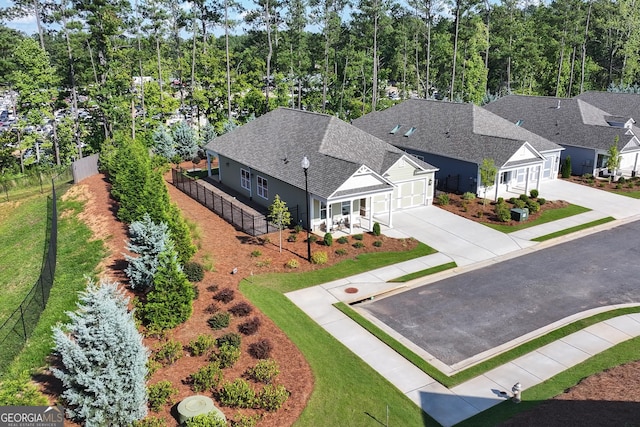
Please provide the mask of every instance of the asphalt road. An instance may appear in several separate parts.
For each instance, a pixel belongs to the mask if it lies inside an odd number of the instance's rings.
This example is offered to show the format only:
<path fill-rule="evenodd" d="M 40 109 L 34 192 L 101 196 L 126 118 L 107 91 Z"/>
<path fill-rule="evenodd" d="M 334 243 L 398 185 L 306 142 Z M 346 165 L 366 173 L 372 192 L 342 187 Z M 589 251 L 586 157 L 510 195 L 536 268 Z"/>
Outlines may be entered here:
<path fill-rule="evenodd" d="M 359 306 L 417 345 L 447 364 L 452 365 L 571 315 L 593 308 L 615 304 L 640 302 L 640 222 L 634 222 L 503 262 L 371 302 Z"/>

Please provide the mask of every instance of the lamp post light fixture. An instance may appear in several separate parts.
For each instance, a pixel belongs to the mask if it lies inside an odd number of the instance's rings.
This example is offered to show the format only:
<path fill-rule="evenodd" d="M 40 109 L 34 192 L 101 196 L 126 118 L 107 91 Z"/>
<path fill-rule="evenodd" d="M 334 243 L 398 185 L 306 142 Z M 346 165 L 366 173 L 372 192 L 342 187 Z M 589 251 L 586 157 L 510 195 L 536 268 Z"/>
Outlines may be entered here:
<path fill-rule="evenodd" d="M 311 253 L 310 230 L 310 220 L 311 222 L 310 213 L 310 202 L 308 190 L 308 169 L 310 165 L 308 158 L 305 155 L 302 160 L 301 165 L 304 171 L 305 179 L 305 194 L 307 214 L 307 260 L 311 263 Z"/>

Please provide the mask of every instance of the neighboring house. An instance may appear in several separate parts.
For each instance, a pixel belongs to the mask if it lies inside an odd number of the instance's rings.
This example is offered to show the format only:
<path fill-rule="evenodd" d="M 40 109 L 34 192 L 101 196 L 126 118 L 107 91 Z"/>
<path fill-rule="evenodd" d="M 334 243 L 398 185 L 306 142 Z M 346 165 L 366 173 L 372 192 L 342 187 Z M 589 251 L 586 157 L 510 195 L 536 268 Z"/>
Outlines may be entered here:
<path fill-rule="evenodd" d="M 629 117 L 619 117 L 596 107 L 579 98 L 568 99 L 564 98 L 533 96 L 507 95 L 483 107 L 509 120 L 564 147 L 562 159 L 571 156 L 572 174 L 576 175 L 591 174 L 596 175 L 607 174 L 606 164 L 608 157 L 607 152 L 613 144 L 617 142 L 621 157 L 619 172 L 625 175 L 634 175 L 639 167 L 640 142 L 636 136 L 640 134 L 640 130 Z"/>
<path fill-rule="evenodd" d="M 579 99 L 586 102 L 591 105 L 610 114 L 610 115 L 623 118 L 625 123 L 629 119 L 636 119 L 640 118 L 640 94 L 630 93 L 623 93 L 596 91 L 588 91 L 574 97 L 574 99 Z M 635 125 L 636 120 L 632 121 Z"/>
<path fill-rule="evenodd" d="M 392 214 L 395 210 L 430 204 L 433 199 L 434 167 L 333 116 L 284 108 L 279 108 L 216 138 L 205 146 L 209 166 L 213 157 L 219 159 L 219 172 L 216 178 L 225 185 L 247 196 L 265 208 L 271 205 L 276 194 L 291 207 L 298 206 L 302 225 L 306 226 L 305 176 L 301 160 L 306 156 L 309 160 L 308 175 L 311 227 L 315 231 L 331 231 L 339 228 L 352 233 L 356 226 L 371 231 L 374 221 L 392 227 Z"/>
<path fill-rule="evenodd" d="M 483 195 L 484 189 L 480 184 L 480 167 L 485 159 L 492 159 L 498 170 L 495 183 L 489 191 L 493 198 L 510 191 L 527 193 L 534 188 L 540 190 L 541 181 L 556 179 L 561 147 L 500 117 L 472 104 L 454 103 L 441 101 L 410 99 L 385 110 L 368 114 L 353 121 L 353 125 L 437 167 L 438 188 L 445 191 L 470 192 Z"/>

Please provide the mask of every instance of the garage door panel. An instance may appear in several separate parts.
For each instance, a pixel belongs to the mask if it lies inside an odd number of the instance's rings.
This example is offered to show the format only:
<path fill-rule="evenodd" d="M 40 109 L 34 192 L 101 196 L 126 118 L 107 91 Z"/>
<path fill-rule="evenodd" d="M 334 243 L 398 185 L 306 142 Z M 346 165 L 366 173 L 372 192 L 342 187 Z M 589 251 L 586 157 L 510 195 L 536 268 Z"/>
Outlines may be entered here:
<path fill-rule="evenodd" d="M 399 183 L 398 183 L 394 193 L 395 209 L 404 209 L 424 205 L 425 198 L 426 184 L 424 179 Z"/>

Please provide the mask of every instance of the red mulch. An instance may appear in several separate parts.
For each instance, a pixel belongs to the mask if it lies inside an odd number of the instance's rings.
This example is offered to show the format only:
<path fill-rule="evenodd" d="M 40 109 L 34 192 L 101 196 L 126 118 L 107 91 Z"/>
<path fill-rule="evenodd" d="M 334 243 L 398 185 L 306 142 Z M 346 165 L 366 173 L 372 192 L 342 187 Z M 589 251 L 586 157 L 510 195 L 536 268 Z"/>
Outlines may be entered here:
<path fill-rule="evenodd" d="M 195 259 L 200 261 L 209 254 L 217 271 L 206 273 L 203 281 L 198 286 L 201 295 L 194 303 L 194 314 L 187 322 L 172 331 L 171 336 L 185 345 L 199 334 L 210 333 L 216 336 L 224 332 L 237 331 L 238 318 L 223 332 L 213 332 L 206 323 L 209 316 L 204 310 L 212 301 L 212 293 L 206 289 L 211 284 L 236 290 L 236 298 L 223 309 L 246 299 L 237 291 L 240 280 L 248 275 L 266 272 L 306 271 L 322 267 L 306 263 L 306 244 L 301 237 L 294 243 L 283 240 L 283 252 L 279 253 L 277 232 L 269 236 L 271 243 L 266 243 L 237 231 L 223 220 L 168 184 L 171 199 L 178 204 L 188 220 L 198 224 L 201 237 Z M 640 425 L 640 362 L 633 362 L 603 372 L 588 378 L 559 396 L 515 417 L 503 425 L 552 426 L 585 426 Z M 266 337 L 274 344 L 273 358 L 279 362 L 281 372 L 275 382 L 283 384 L 292 394 L 282 409 L 274 413 L 265 413 L 257 425 L 267 427 L 292 426 L 304 408 L 313 388 L 313 375 L 303 356 L 296 347 L 268 318 L 255 310 L 250 316 L 258 315 L 262 322 L 257 335 L 243 338 L 243 355 L 235 367 L 225 371 L 225 379 L 232 380 L 242 375 L 246 368 L 254 365 L 255 361 L 247 353 L 247 344 Z M 104 240 L 109 252 L 101 267 L 103 276 L 125 283 L 123 254 L 128 229 L 115 219 L 113 205 L 104 176 L 96 175 L 73 187 L 66 196 L 88 200 L 82 218 L 93 230 L 95 238 Z M 183 382 L 190 374 L 206 363 L 206 356 L 192 357 L 185 352 L 184 356 L 174 364 L 156 372 L 150 380 L 151 384 L 161 380 L 170 380 L 179 390 L 175 403 L 194 393 Z M 381 248 L 371 245 L 376 238 L 366 233 L 364 237 L 365 248 L 359 249 L 337 243 L 330 249 L 315 243 L 312 251 L 325 250 L 329 257 L 328 265 L 366 251 L 406 250 L 414 247 L 416 241 L 385 238 Z M 482 210 L 482 204 L 471 204 L 464 210 L 457 196 L 452 196 L 453 204 L 441 207 L 463 216 L 478 220 L 478 211 Z M 44 391 L 55 400 L 59 385 L 47 373 L 38 378 Z M 157 414 L 150 412 L 151 416 L 164 418 L 168 425 L 178 425 L 169 406 Z M 252 414 L 257 411 L 220 407 L 231 420 L 238 413 Z M 298 260 L 299 267 L 294 270 L 285 268 L 285 264 L 292 259 Z M 492 206 L 487 206 L 482 221 L 491 221 Z M 348 255 L 338 256 L 333 249 L 339 247 L 347 249 Z M 146 344 L 152 349 L 157 343 L 156 339 L 146 339 Z M 262 254 L 257 257 L 250 256 L 256 249 Z M 233 268 L 238 268 L 238 274 L 230 274 Z M 522 398 L 528 398 L 525 387 Z"/>
<path fill-rule="evenodd" d="M 283 231 L 283 247 L 280 253 L 278 232 L 258 238 L 240 232 L 215 214 L 169 184 L 170 199 L 179 206 L 187 220 L 196 224 L 200 238 L 196 241 L 198 251 L 193 259 L 204 263 L 208 258 L 214 263 L 215 271 L 206 271 L 204 280 L 198 284 L 199 298 L 193 303 L 193 315 L 188 321 L 171 331 L 168 338 L 180 341 L 185 346 L 200 334 L 210 334 L 216 337 L 228 332 L 238 332 L 238 325 L 247 318 L 234 318 L 229 327 L 221 331 L 214 331 L 206 324 L 210 315 L 204 310 L 215 301 L 211 298 L 215 292 L 208 290 L 211 285 L 217 285 L 218 289 L 230 288 L 236 291 L 234 300 L 226 304 L 217 303 L 221 309 L 227 309 L 240 302 L 248 302 L 238 290 L 238 284 L 244 277 L 267 272 L 307 271 L 321 268 L 366 252 L 410 250 L 418 244 L 415 240 L 394 239 L 383 236 L 378 237 L 365 233 L 362 248 L 352 247 L 353 239 L 347 244 L 334 243 L 332 247 L 323 246 L 321 237 L 312 246 L 312 252 L 325 251 L 329 260 L 324 266 L 311 264 L 306 260 L 307 253 L 306 234 L 302 232 L 295 243 L 287 241 L 290 231 Z M 262 323 L 255 335 L 242 337 L 242 357 L 232 368 L 224 369 L 224 379 L 233 381 L 258 362 L 247 353 L 248 344 L 267 338 L 273 345 L 272 358 L 278 362 L 281 371 L 274 382 L 284 385 L 291 394 L 284 407 L 273 413 L 224 407 L 216 403 L 230 420 L 239 413 L 262 415 L 258 426 L 275 427 L 292 425 L 305 407 L 313 388 L 314 378 L 310 368 L 300 351 L 270 319 L 254 308 L 249 318 L 258 317 Z M 103 239 L 108 249 L 108 255 L 100 266 L 101 276 L 126 284 L 127 280 L 123 270 L 126 265 L 123 255 L 127 238 L 127 227 L 115 219 L 114 203 L 109 195 L 109 185 L 103 175 L 96 175 L 83 181 L 68 192 L 66 197 L 76 197 L 87 201 L 82 217 L 92 230 L 96 239 Z M 180 392 L 173 400 L 177 403 L 193 393 L 185 382 L 189 376 L 207 363 L 207 356 L 191 357 L 185 349 L 185 355 L 172 365 L 160 369 L 151 376 L 149 384 L 168 379 Z M 38 378 L 44 391 L 55 400 L 60 385 L 46 373 Z M 149 415 L 166 419 L 168 425 L 177 425 L 175 408 L 168 406 L 161 411 Z M 159 339 L 145 337 L 145 344 L 152 350 L 158 347 Z M 290 260 L 297 260 L 298 268 L 285 267 Z M 344 248 L 348 253 L 340 256 L 334 252 L 338 248 Z M 374 240 L 380 240 L 384 243 L 379 248 L 373 245 Z M 261 385 L 253 384 L 254 389 L 259 389 Z M 203 393 L 215 398 L 213 393 Z M 237 268 L 237 274 L 230 273 Z"/>

